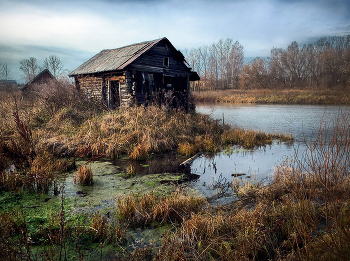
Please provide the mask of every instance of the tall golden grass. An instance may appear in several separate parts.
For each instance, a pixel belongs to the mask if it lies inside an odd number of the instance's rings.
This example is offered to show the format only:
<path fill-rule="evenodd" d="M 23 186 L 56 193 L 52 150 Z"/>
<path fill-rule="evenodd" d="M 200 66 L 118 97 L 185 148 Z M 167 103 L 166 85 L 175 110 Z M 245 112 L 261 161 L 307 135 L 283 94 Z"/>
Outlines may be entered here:
<path fill-rule="evenodd" d="M 81 185 L 91 185 L 93 182 L 93 173 L 91 170 L 91 168 L 84 164 L 79 166 L 77 171 L 75 173 L 73 180 L 74 183 L 77 183 Z"/>
<path fill-rule="evenodd" d="M 128 155 L 130 159 L 145 159 L 155 153 L 161 153 L 173 150 L 179 148 L 179 153 L 189 155 L 199 151 L 216 152 L 220 150 L 223 146 L 237 141 L 233 139 L 223 138 L 221 136 L 228 127 L 218 124 L 218 122 L 210 119 L 209 116 L 197 114 L 188 114 L 181 112 L 168 112 L 155 107 L 150 106 L 146 109 L 141 107 L 130 108 L 112 112 L 107 112 L 84 122 L 79 127 L 79 132 L 73 130 L 71 135 L 67 135 L 61 139 L 68 142 L 67 147 L 77 147 L 81 148 L 90 147 L 90 152 L 94 155 L 103 154 L 109 157 L 114 158 L 124 154 Z M 265 135 L 263 139 L 258 139 L 262 136 L 261 133 L 248 132 L 254 137 L 245 142 L 241 139 L 249 139 L 247 132 L 244 136 L 241 135 L 239 144 L 250 147 L 270 143 L 270 139 L 279 137 Z"/>
<path fill-rule="evenodd" d="M 111 218 L 97 213 L 81 222 L 73 214 L 66 220 L 63 209 L 53 216 L 47 226 L 28 234 L 28 226 L 22 216 L 18 218 L 13 214 L 0 211 L 0 255 L 5 252 L 8 257 L 31 257 L 29 241 L 35 239 L 63 252 L 64 243 L 72 242 L 77 246 L 82 242 L 106 244 L 111 242 L 123 248 L 125 252 L 121 256 L 138 260 L 240 260 L 280 260 L 349 259 L 349 239 L 350 234 L 349 209 L 349 130 L 348 119 L 342 117 L 336 125 L 333 139 L 325 139 L 326 130 L 321 130 L 317 140 L 310 144 L 308 152 L 301 158 L 277 167 L 275 174 L 269 186 L 235 185 L 238 200 L 226 206 L 213 206 L 208 204 L 206 199 L 180 191 L 167 195 L 153 194 L 124 196 L 117 199 L 116 214 L 110 213 Z M 45 192 L 55 181 L 57 171 L 68 167 L 52 155 L 61 155 L 98 156 L 104 154 L 110 157 L 126 154 L 131 158 L 143 159 L 152 154 L 177 149 L 181 154 L 190 155 L 200 151 L 216 151 L 226 144 L 240 144 L 246 148 L 269 143 L 275 138 L 286 138 L 252 131 L 232 130 L 203 115 L 178 112 L 166 112 L 154 107 L 138 107 L 116 111 L 103 111 L 98 108 L 93 110 L 83 102 L 74 107 L 73 101 L 65 107 L 53 106 L 49 109 L 9 95 L 9 100 L 0 103 L 0 119 L 10 116 L 11 121 L 0 121 L 0 180 L 1 190 L 15 190 L 22 186 Z M 166 234 L 160 247 L 149 246 L 131 252 L 126 229 L 143 228 L 152 225 L 171 224 L 173 229 Z M 88 169 L 79 169 L 81 177 L 75 179 L 84 181 L 91 174 Z M 11 172 L 4 171 L 13 160 L 19 171 Z M 16 161 L 17 156 L 23 157 L 20 161 Z M 17 116 L 12 115 L 17 107 Z M 53 252 L 49 259 L 54 259 Z M 21 235 L 14 238 L 13 234 Z"/>
<path fill-rule="evenodd" d="M 169 195 L 163 195 L 152 193 L 138 196 L 134 195 L 127 195 L 122 197 L 118 197 L 116 201 L 117 207 L 117 217 L 121 220 L 127 223 L 129 227 L 142 226 L 146 226 L 155 221 L 164 223 L 169 222 L 181 222 L 190 216 L 194 212 L 198 212 L 206 205 L 206 201 L 204 198 L 183 193 L 182 191 L 177 190 Z"/>
<path fill-rule="evenodd" d="M 292 89 L 288 88 L 278 89 L 280 88 L 272 89 L 237 89 L 223 90 L 209 91 L 193 92 L 192 94 L 194 102 L 201 103 L 205 102 L 218 103 L 259 103 L 263 104 L 267 103 L 272 104 L 344 104 L 350 104 L 350 96 L 347 88 L 339 87 L 332 88 L 334 89 L 306 88 L 300 89 L 296 88 Z"/>

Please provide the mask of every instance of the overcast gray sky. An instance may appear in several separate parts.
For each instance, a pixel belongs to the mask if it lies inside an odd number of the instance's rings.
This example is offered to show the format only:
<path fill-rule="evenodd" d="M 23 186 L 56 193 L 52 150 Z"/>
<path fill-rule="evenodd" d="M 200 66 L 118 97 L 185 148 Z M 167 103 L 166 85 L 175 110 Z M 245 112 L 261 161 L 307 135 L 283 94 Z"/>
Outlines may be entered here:
<path fill-rule="evenodd" d="M 213 1 L 205 0 L 89 0 L 85 1 L 77 0 L 0 0 L 0 62 L 5 62 L 9 65 L 11 72 L 11 78 L 22 81 L 19 69 L 19 61 L 31 57 L 36 57 L 41 66 L 45 57 L 56 55 L 62 60 L 66 69 L 71 71 L 103 49 L 118 48 L 129 44 L 166 37 L 171 41 L 176 48 L 182 50 L 211 44 L 221 39 L 230 38 L 241 43 L 244 49 L 244 57 L 269 56 L 272 47 L 286 48 L 293 40 L 301 44 L 315 41 L 322 36 L 341 35 L 350 34 L 350 0 L 217 0 Z"/>

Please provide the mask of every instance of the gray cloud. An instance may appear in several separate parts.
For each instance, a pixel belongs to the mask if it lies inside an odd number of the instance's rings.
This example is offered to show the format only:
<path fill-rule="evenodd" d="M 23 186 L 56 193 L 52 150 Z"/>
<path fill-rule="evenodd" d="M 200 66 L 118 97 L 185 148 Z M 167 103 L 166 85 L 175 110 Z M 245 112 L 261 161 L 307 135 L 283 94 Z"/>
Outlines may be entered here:
<path fill-rule="evenodd" d="M 19 61 L 34 56 L 41 64 L 45 57 L 53 54 L 61 58 L 67 69 L 72 70 L 101 50 L 115 48 L 142 41 L 166 37 L 179 49 L 198 47 L 202 45 L 208 45 L 222 38 L 231 38 L 240 42 L 243 46 L 246 57 L 263 56 L 268 56 L 273 47 L 286 48 L 293 40 L 302 43 L 308 43 L 323 36 L 350 34 L 350 0 L 240 0 L 236 1 L 226 0 L 104 0 L 73 1 L 69 0 L 50 1 L 44 0 L 34 0 L 29 2 L 25 0 L 0 0 L 0 22 L 7 25 L 0 28 L 0 61 L 6 61 L 14 68 L 19 68 Z M 18 69 L 13 69 L 13 74 L 19 75 Z"/>

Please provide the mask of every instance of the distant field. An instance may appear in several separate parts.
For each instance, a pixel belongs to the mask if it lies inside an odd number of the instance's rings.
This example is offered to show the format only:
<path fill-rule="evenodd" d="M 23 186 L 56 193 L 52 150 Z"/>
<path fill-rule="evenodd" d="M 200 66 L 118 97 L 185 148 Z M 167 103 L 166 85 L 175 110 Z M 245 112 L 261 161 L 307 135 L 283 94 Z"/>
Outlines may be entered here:
<path fill-rule="evenodd" d="M 237 89 L 207 91 L 196 91 L 192 92 L 194 102 L 236 103 L 260 103 L 293 104 L 350 104 L 350 93 L 348 88 L 334 88 L 332 89 L 251 89 L 247 90 Z"/>

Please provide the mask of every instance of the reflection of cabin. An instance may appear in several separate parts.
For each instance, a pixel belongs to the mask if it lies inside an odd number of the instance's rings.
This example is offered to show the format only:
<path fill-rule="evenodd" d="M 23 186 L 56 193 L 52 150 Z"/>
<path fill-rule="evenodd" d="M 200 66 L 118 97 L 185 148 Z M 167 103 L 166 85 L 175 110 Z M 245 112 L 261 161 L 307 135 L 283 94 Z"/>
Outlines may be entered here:
<path fill-rule="evenodd" d="M 145 104 L 154 102 L 158 104 L 165 103 L 166 97 L 170 95 L 177 98 L 177 104 L 187 108 L 188 104 L 189 88 L 189 81 L 200 79 L 198 74 L 191 71 L 180 51 L 176 50 L 167 38 L 163 38 L 157 40 L 149 41 L 109 50 L 103 50 L 69 74 L 70 77 L 74 77 L 76 88 L 86 94 L 88 97 L 102 99 L 110 109 L 120 106 L 132 106 L 132 104 Z"/>
<path fill-rule="evenodd" d="M 41 86 L 49 84 L 53 84 L 54 85 L 58 84 L 58 82 L 48 69 L 45 69 L 41 72 L 30 81 L 26 84 L 24 86 L 22 89 L 22 91 L 39 91 Z"/>

